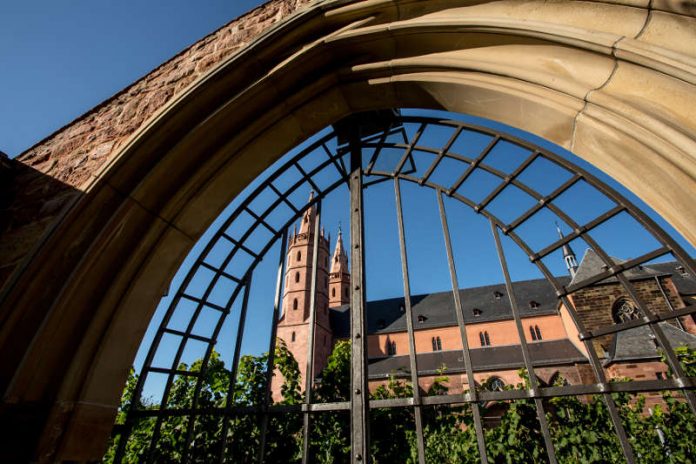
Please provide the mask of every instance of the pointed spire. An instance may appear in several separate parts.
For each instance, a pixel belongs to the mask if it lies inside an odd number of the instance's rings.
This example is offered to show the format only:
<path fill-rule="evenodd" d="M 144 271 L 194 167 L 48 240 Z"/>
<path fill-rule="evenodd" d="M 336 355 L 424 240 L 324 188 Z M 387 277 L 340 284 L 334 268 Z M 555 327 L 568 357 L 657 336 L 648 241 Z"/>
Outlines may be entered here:
<path fill-rule="evenodd" d="M 339 222 L 337 239 L 333 255 L 331 269 L 331 273 L 341 272 L 344 273 L 348 273 L 348 264 L 347 255 L 343 244 L 341 227 Z"/>
<path fill-rule="evenodd" d="M 307 209 L 303 215 L 302 221 L 300 225 L 300 233 L 306 233 L 312 235 L 314 228 L 314 222 L 316 218 L 316 206 L 312 205 Z M 314 192 L 312 189 L 310 192 L 308 203 L 312 202 L 314 198 Z"/>
<path fill-rule="evenodd" d="M 567 269 L 572 278 L 574 277 L 578 267 L 576 256 L 572 249 L 568 243 L 564 244 L 562 249 L 563 253 L 563 258 Z M 555 222 L 556 228 L 559 235 L 560 239 L 564 238 L 563 232 L 562 232 L 558 222 Z"/>

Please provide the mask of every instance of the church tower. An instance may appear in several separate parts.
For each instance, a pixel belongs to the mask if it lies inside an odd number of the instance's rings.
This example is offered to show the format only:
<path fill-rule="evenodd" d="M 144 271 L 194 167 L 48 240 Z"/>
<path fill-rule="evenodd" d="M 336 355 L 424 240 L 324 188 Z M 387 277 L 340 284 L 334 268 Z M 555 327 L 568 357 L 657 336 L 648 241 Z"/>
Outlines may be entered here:
<path fill-rule="evenodd" d="M 343 245 L 342 232 L 340 226 L 333 256 L 331 260 L 331 265 L 329 277 L 329 307 L 336 307 L 341 306 L 350 302 L 350 274 L 348 266 L 348 257 Z"/>
<path fill-rule="evenodd" d="M 329 286 L 328 268 L 329 262 L 329 242 L 324 233 L 323 228 L 317 228 L 317 206 L 312 206 L 303 215 L 298 233 L 296 227 L 288 242 L 285 284 L 282 305 L 282 315 L 277 326 L 277 338 L 282 339 L 298 362 L 301 375 L 301 385 L 304 390 L 308 358 L 308 349 L 310 341 L 311 301 L 311 288 L 313 257 L 314 234 L 319 230 L 318 245 L 314 325 L 315 338 L 313 372 L 317 377 L 325 365 L 332 348 L 332 332 L 330 327 L 328 294 Z M 280 399 L 280 387 L 282 379 L 277 371 L 273 384 L 273 397 L 275 402 Z M 313 192 L 310 196 L 310 202 L 313 197 Z"/>

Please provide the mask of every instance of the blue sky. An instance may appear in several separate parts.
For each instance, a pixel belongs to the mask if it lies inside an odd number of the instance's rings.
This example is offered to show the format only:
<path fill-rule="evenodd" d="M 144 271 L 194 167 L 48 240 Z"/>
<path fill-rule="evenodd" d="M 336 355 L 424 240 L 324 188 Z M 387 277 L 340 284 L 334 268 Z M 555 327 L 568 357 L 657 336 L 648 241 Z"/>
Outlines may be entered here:
<path fill-rule="evenodd" d="M 261 2 L 246 0 L 212 0 L 195 2 L 188 0 L 146 1 L 28 0 L 21 2 L 2 2 L 0 9 L 0 150 L 15 156 L 133 82 L 183 49 Z M 403 191 L 412 294 L 450 289 L 435 195 L 432 191 L 404 184 Z M 403 295 L 394 210 L 393 184 L 387 183 L 368 189 L 366 197 L 368 300 Z M 446 206 L 453 232 L 453 245 L 461 287 L 469 287 L 502 281 L 487 221 L 466 208 L 447 199 Z M 258 353 L 266 350 L 277 258 L 277 245 L 257 270 L 250 300 L 250 308 L 243 345 L 243 353 Z M 606 230 L 596 230 L 595 237 L 613 255 L 624 258 L 636 256 L 650 246 L 650 240 L 626 221 Z M 591 190 L 579 187 L 575 192 L 557 201 L 582 223 L 607 206 Z M 347 190 L 342 186 L 325 201 L 323 224 L 335 239 L 339 221 L 348 229 Z M 518 231 L 529 241 L 540 247 L 556 239 L 553 217 L 540 215 Z M 514 280 L 540 277 L 516 247 L 504 242 Z M 237 302 L 223 329 L 224 335 L 217 348 L 226 360 L 230 360 L 239 306 Z M 504 129 L 566 156 L 572 155 L 538 138 L 497 123 L 464 117 L 468 121 Z M 546 165 L 535 171 L 540 178 L 528 180 L 550 190 L 565 178 Z M 509 147 L 491 162 L 501 169 L 509 168 L 524 155 Z M 524 197 L 520 195 L 508 199 L 510 203 L 490 206 L 502 217 L 524 206 Z M 473 198 L 489 188 L 490 180 L 483 176 L 466 187 Z M 203 335 L 212 329 L 216 315 L 205 313 L 194 330 Z M 203 346 L 192 343 L 187 346 L 183 361 L 191 362 L 201 355 Z M 547 263 L 557 275 L 565 272 L 558 254 L 549 257 Z M 171 356 L 175 340 L 171 340 L 170 347 L 157 354 L 163 363 Z M 154 395 L 163 380 L 153 375 L 153 387 L 147 390 Z M 153 322 L 157 324 L 170 298 L 164 299 Z M 172 295 L 187 269 L 186 263 L 172 285 Z M 184 309 L 171 323 L 183 325 L 187 322 Z M 573 243 L 579 260 L 585 247 L 582 242 Z M 486 141 L 469 138 L 470 150 Z M 436 173 L 444 182 L 451 173 L 444 169 Z M 307 189 L 296 193 L 301 202 L 309 193 Z M 154 324 L 145 339 L 146 348 L 153 333 Z M 144 353 L 141 349 L 135 365 L 142 363 Z M 188 265 L 199 251 L 195 249 L 187 261 Z M 216 228 L 215 224 L 202 240 L 206 240 Z M 632 194 L 623 191 L 633 201 L 640 203 Z M 588 168 L 587 164 L 573 157 L 574 161 Z M 692 255 L 694 250 L 681 240 Z M 612 182 L 604 175 L 594 170 L 603 179 Z M 669 226 L 653 215 L 669 231 Z M 433 140 L 443 134 L 430 134 Z"/>
<path fill-rule="evenodd" d="M 0 151 L 15 156 L 125 87 L 186 47 L 262 2 L 255 0 L 31 0 L 14 1 L 0 1 Z"/>

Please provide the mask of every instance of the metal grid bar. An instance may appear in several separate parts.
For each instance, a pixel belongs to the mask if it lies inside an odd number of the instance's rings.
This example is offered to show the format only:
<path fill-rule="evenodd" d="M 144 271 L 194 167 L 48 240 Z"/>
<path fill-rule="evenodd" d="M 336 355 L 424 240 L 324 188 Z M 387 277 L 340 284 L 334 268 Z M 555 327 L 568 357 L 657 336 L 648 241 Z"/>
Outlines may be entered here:
<path fill-rule="evenodd" d="M 469 393 L 437 396 L 426 396 L 421 398 L 422 405 L 427 406 L 476 404 L 483 401 L 512 401 L 538 398 L 545 399 L 566 396 L 601 395 L 607 393 L 608 389 L 612 392 L 635 393 L 669 391 L 681 390 L 681 383 L 673 379 L 660 379 L 658 380 L 639 380 L 623 383 L 609 383 L 608 387 L 601 384 L 591 384 L 569 385 L 553 387 L 540 387 L 534 396 L 527 390 L 479 391 L 475 401 Z M 134 415 L 137 419 L 161 415 L 169 417 L 192 415 L 215 415 L 223 417 L 230 417 L 253 414 L 260 415 L 264 414 L 264 408 L 260 406 L 238 406 L 230 408 L 205 408 L 193 409 L 189 408 L 162 410 L 148 409 L 134 411 Z M 343 402 L 287 405 L 270 405 L 267 410 L 268 415 L 289 413 L 350 411 L 350 401 Z M 381 399 L 368 401 L 370 409 L 383 408 L 393 408 L 413 407 L 415 403 L 412 397 L 402 398 Z M 689 378 L 691 390 L 696 388 L 696 377 Z"/>
<path fill-rule="evenodd" d="M 542 259 L 546 256 L 565 245 L 568 244 L 577 238 L 581 238 L 583 234 L 606 222 L 625 210 L 624 206 L 616 206 L 598 217 L 582 226 L 533 255 L 530 259 L 533 261 L 535 260 Z"/>
<path fill-rule="evenodd" d="M 234 399 L 234 390 L 236 382 L 238 364 L 240 358 L 248 304 L 248 300 L 251 284 L 249 279 L 244 286 L 244 294 L 237 327 L 235 344 L 232 363 L 229 377 L 227 399 L 226 405 L 225 409 L 229 411 L 233 409 Z M 222 439 L 219 452 L 219 462 L 224 462 L 225 448 L 225 439 L 228 429 L 229 423 L 226 419 L 223 424 L 223 430 Z"/>
<path fill-rule="evenodd" d="M 673 313 L 676 311 L 665 290 L 663 285 L 658 276 L 656 276 L 654 280 L 670 312 Z M 681 330 L 686 330 L 680 318 L 676 317 L 675 319 Z M 654 316 L 659 317 L 659 313 Z"/>
<path fill-rule="evenodd" d="M 401 172 L 406 162 L 411 155 L 414 147 L 419 140 L 426 126 L 423 122 L 419 127 L 416 133 L 412 139 L 400 160 L 394 170 L 394 176 L 398 176 Z"/>
<path fill-rule="evenodd" d="M 492 150 L 501 139 L 497 134 L 489 143 L 488 145 L 470 165 L 467 169 L 455 182 L 450 188 L 446 190 L 447 195 L 450 196 L 458 189 L 481 163 L 484 159 Z"/>
<path fill-rule="evenodd" d="M 551 464 L 557 464 L 555 452 L 550 434 L 544 406 L 540 398 L 536 398 L 538 388 L 538 383 L 532 363 L 524 329 L 521 321 L 520 314 L 511 280 L 507 262 L 497 227 L 491 220 L 490 224 L 495 243 L 498 256 L 504 277 L 506 289 L 510 303 L 511 312 L 515 321 L 519 337 L 524 364 L 527 371 L 530 387 L 530 393 L 534 398 L 538 420 L 540 424 L 548 458 Z"/>
<path fill-rule="evenodd" d="M 451 148 L 451 147 L 460 135 L 463 129 L 462 127 L 457 127 L 450 138 L 446 143 L 441 150 L 438 151 L 435 159 L 428 168 L 424 174 L 420 182 L 421 187 L 425 182 L 427 182 L 435 170 L 439 165 Z"/>
<path fill-rule="evenodd" d="M 307 360 L 305 374 L 305 404 L 310 405 L 312 402 L 312 388 L 314 376 L 314 363 L 315 327 L 317 308 L 316 300 L 319 246 L 321 210 L 321 201 L 317 206 L 313 233 L 312 262 L 312 268 L 310 280 L 309 323 L 309 334 L 307 346 Z M 303 464 L 307 464 L 309 459 L 309 454 L 310 432 L 311 424 L 309 412 L 303 413 L 303 445 L 304 449 L 302 458 Z"/>
<path fill-rule="evenodd" d="M 351 250 L 351 361 L 351 462 L 358 464 L 370 462 L 369 443 L 369 417 L 367 353 L 367 338 L 365 317 L 364 264 L 364 230 L 362 172 L 362 151 L 356 127 L 350 138 L 351 162 L 350 189 L 350 228 Z"/>
<path fill-rule="evenodd" d="M 536 152 L 533 152 L 530 156 L 525 159 L 515 170 L 514 172 L 504 178 L 502 182 L 483 200 L 475 207 L 475 211 L 478 212 L 482 209 L 488 206 L 489 203 L 494 199 L 507 187 L 540 155 Z"/>
<path fill-rule="evenodd" d="M 419 382 L 418 378 L 419 374 L 417 364 L 417 357 L 413 323 L 413 317 L 411 303 L 410 283 L 408 267 L 408 263 L 402 206 L 402 198 L 398 178 L 394 178 L 394 182 L 397 219 L 404 295 L 405 310 L 407 325 L 409 348 L 409 363 L 411 374 L 411 381 L 413 394 L 416 435 L 418 458 L 419 464 L 425 464 L 425 452 L 423 432 L 423 423 Z"/>
<path fill-rule="evenodd" d="M 502 228 L 503 232 L 506 234 L 514 230 L 543 208 L 546 205 L 551 202 L 578 182 L 582 177 L 578 174 L 574 175 L 551 193 L 541 198 L 537 199 L 537 203 L 507 226 Z"/>
<path fill-rule="evenodd" d="M 446 212 L 443 201 L 443 190 L 436 190 L 438 205 L 446 251 L 453 295 L 455 305 L 456 317 L 461 338 L 463 356 L 469 389 L 468 397 L 471 404 L 473 415 L 478 448 L 482 464 L 488 464 L 488 461 L 479 404 L 478 401 L 479 394 L 476 390 L 476 386 L 468 341 L 459 292 L 459 286 L 452 248 L 448 222 Z"/>
<path fill-rule="evenodd" d="M 279 259 L 273 310 L 271 335 L 269 340 L 268 357 L 265 385 L 265 392 L 263 406 L 263 411 L 261 421 L 261 428 L 259 454 L 258 463 L 265 463 L 265 458 L 267 433 L 269 418 L 269 404 L 271 400 L 271 392 L 275 355 L 275 350 L 277 331 L 277 327 L 281 311 L 283 287 L 283 277 L 285 273 L 285 265 L 287 257 L 288 243 L 288 233 L 286 228 L 282 236 L 279 253 Z M 223 433 L 223 440 L 226 435 Z"/>

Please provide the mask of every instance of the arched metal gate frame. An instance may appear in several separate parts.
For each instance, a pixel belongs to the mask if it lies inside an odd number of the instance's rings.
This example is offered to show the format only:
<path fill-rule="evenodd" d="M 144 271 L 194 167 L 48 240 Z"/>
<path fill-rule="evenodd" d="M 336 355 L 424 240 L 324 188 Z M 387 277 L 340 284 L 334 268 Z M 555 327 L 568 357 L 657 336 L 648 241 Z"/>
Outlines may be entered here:
<path fill-rule="evenodd" d="M 501 131 L 453 120 L 416 116 L 400 116 L 397 111 L 355 115 L 335 125 L 333 131 L 319 138 L 278 168 L 245 197 L 204 248 L 179 287 L 159 327 L 147 355 L 134 394 L 139 399 L 149 373 L 166 374 L 167 380 L 159 409 L 139 409 L 134 400 L 120 429 L 115 462 L 121 462 L 134 423 L 147 417 L 156 419 L 147 460 L 152 460 L 163 420 L 171 416 L 189 416 L 182 460 L 191 460 L 187 453 L 193 438 L 194 418 L 204 415 L 227 417 L 243 413 L 258 416 L 261 429 L 259 461 L 263 462 L 270 414 L 302 413 L 304 420 L 304 463 L 308 459 L 307 441 L 312 413 L 350 410 L 351 424 L 352 462 L 369 461 L 368 415 L 371 408 L 414 407 L 419 462 L 425 463 L 421 410 L 424 406 L 468 403 L 472 409 L 481 463 L 488 463 L 480 411 L 481 401 L 533 399 L 549 461 L 557 463 L 542 400 L 556 396 L 600 395 L 606 406 L 627 463 L 637 462 L 611 393 L 680 390 L 696 415 L 695 378 L 687 377 L 659 322 L 695 313 L 696 307 L 673 309 L 668 315 L 652 313 L 624 272 L 671 253 L 691 275 L 696 275 L 695 263 L 680 246 L 649 217 L 618 192 L 576 164 L 541 147 Z M 587 353 L 597 383 L 586 385 L 541 386 L 534 375 L 530 375 L 528 387 L 522 390 L 478 391 L 474 388 L 462 394 L 436 397 L 422 397 L 418 388 L 413 388 L 413 397 L 370 401 L 368 396 L 363 243 L 363 190 L 379 182 L 394 182 L 408 334 L 411 384 L 419 385 L 400 183 L 409 182 L 432 189 L 437 198 L 468 382 L 475 385 L 452 248 L 448 219 L 442 198 L 450 197 L 466 205 L 489 220 L 510 300 L 527 372 L 534 372 L 501 240 L 501 233 L 514 241 L 554 288 L 557 297 L 569 311 Z M 304 405 L 271 405 L 271 381 L 277 322 L 279 318 L 289 228 L 309 207 L 316 207 L 320 217 L 322 200 L 335 189 L 347 183 L 350 190 L 351 326 L 352 370 L 351 399 L 345 402 L 313 404 L 308 374 Z M 280 250 L 266 378 L 265 402 L 257 407 L 237 407 L 228 399 L 226 407 L 199 409 L 198 401 L 205 372 L 224 323 L 237 299 L 242 300 L 230 379 L 230 393 L 236 378 L 251 280 L 258 263 L 280 241 Z M 595 338 L 642 326 L 649 326 L 673 374 L 665 379 L 609 383 L 592 342 Z M 590 332 L 583 325 L 568 295 L 614 276 L 643 316 Z M 661 244 L 657 249 L 622 263 L 615 263 L 592 237 L 592 230 L 621 213 L 627 213 Z M 569 286 L 562 285 L 541 259 L 581 237 L 605 263 L 604 272 Z M 579 224 L 552 201 L 582 180 L 616 205 L 587 224 Z M 542 249 L 533 249 L 515 230 L 544 208 L 562 219 L 573 232 Z M 520 180 L 520 175 L 537 159 L 544 159 L 570 173 L 570 178 L 546 196 Z M 507 224 L 486 208 L 509 186 L 515 186 L 537 201 Z M 509 174 L 486 164 L 486 157 L 498 143 L 508 142 L 529 152 L 528 157 Z M 458 188 L 478 169 L 497 177 L 500 183 L 480 202 L 458 193 Z M 189 408 L 175 409 L 166 407 L 175 376 L 195 377 L 194 401 Z M 208 344 L 200 372 L 176 370 L 188 339 Z M 490 143 L 473 158 L 450 150 L 459 136 L 468 131 L 490 136 Z M 446 158 L 466 163 L 467 167 L 452 185 L 438 185 L 430 179 L 437 166 Z M 154 367 L 153 359 L 165 333 L 181 338 L 170 368 Z M 191 332 L 204 307 L 218 312 L 218 320 L 211 337 L 202 337 Z M 173 329 L 168 325 L 179 302 L 186 300 L 196 305 L 185 331 Z M 419 145 L 424 130 L 434 126 L 451 128 L 453 134 L 439 146 Z M 212 275 L 202 298 L 186 294 L 187 286 L 202 269 Z M 392 171 L 378 170 L 378 160 L 385 149 L 401 150 L 401 156 Z M 218 282 L 235 287 L 225 306 L 208 301 Z M 411 167 L 416 151 L 435 155 L 431 165 L 419 177 Z M 232 245 L 229 254 L 217 265 L 205 260 L 218 242 Z M 310 202 L 299 207 L 290 200 L 291 194 L 309 185 L 316 194 Z M 254 218 L 241 238 L 235 239 L 225 232 L 243 216 Z M 271 234 L 261 251 L 253 251 L 246 242 L 260 228 Z M 276 181 L 292 167 L 301 174 L 300 179 L 283 190 Z M 250 262 L 243 273 L 234 276 L 225 270 L 231 262 L 241 256 Z M 278 227 L 268 218 L 281 206 L 290 210 L 292 215 Z M 299 161 L 320 151 L 325 158 L 311 170 L 304 170 Z M 262 194 L 272 194 L 275 199 L 261 211 L 256 211 L 251 203 Z M 315 233 L 311 295 L 316 291 L 317 250 L 319 233 Z M 322 188 L 316 181 L 317 175 L 331 171 L 335 181 Z M 402 128 L 408 124 L 418 127 L 412 137 Z M 219 462 L 224 462 L 225 445 L 220 443 Z M 314 332 L 310 328 L 310 343 L 314 344 Z M 307 366 L 313 366 L 311 349 Z M 312 319 L 316 310 L 310 301 Z"/>

